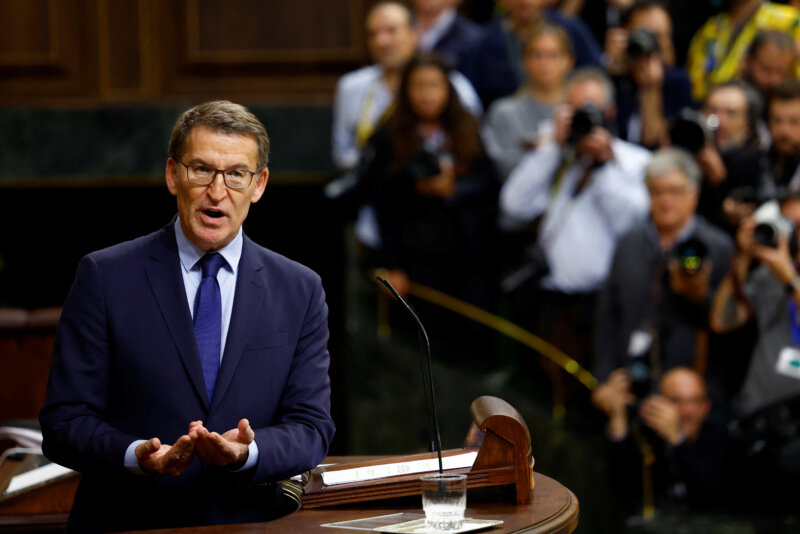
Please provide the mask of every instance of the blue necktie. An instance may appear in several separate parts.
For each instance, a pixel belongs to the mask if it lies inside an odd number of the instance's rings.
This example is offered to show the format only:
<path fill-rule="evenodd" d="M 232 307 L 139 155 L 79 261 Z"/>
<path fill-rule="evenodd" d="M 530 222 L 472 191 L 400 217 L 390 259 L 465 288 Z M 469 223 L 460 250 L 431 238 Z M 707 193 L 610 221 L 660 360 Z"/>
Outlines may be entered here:
<path fill-rule="evenodd" d="M 209 402 L 212 400 L 219 367 L 221 350 L 221 296 L 220 289 L 216 276 L 222 265 L 226 264 L 226 260 L 218 253 L 208 253 L 200 261 L 202 268 L 202 279 L 197 291 L 194 307 L 194 329 Z"/>

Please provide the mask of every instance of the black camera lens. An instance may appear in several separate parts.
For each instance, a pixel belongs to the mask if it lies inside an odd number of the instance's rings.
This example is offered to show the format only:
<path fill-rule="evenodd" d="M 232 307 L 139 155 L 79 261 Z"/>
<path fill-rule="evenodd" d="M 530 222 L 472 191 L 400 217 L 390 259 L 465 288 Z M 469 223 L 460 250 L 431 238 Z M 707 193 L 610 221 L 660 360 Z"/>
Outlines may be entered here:
<path fill-rule="evenodd" d="M 680 268 L 685 274 L 693 275 L 700 271 L 708 254 L 707 246 L 697 238 L 691 238 L 676 246 L 674 253 Z"/>
<path fill-rule="evenodd" d="M 578 108 L 573 115 L 570 128 L 570 133 L 567 143 L 573 144 L 586 135 L 587 135 L 596 127 L 603 127 L 605 123 L 603 112 L 592 104 L 588 103 Z"/>
<path fill-rule="evenodd" d="M 699 152 L 712 137 L 712 132 L 707 126 L 705 116 L 698 112 L 689 108 L 684 108 L 674 120 L 670 128 L 669 133 L 671 144 L 678 147 L 683 148 L 693 154 Z"/>
<path fill-rule="evenodd" d="M 779 232 L 775 225 L 767 222 L 762 222 L 755 226 L 753 234 L 754 240 L 759 244 L 774 248 L 778 248 Z"/>
<path fill-rule="evenodd" d="M 630 33 L 628 37 L 626 50 L 627 56 L 631 59 L 638 59 L 645 58 L 650 56 L 659 50 L 659 46 L 657 38 L 653 33 L 643 29 L 636 29 Z"/>

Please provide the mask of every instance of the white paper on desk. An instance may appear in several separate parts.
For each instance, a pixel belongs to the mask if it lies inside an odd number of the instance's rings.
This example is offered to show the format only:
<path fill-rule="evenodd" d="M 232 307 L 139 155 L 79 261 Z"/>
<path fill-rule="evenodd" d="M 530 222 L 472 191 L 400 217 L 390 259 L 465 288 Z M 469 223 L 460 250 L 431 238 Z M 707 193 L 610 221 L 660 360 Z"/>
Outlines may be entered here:
<path fill-rule="evenodd" d="M 326 471 L 322 473 L 323 483 L 328 486 L 332 485 L 391 477 L 396 476 L 437 471 L 439 466 L 437 457 L 427 459 L 352 468 L 334 471 Z M 471 467 L 477 456 L 477 452 L 471 452 L 442 458 L 443 469 L 445 470 Z"/>
<path fill-rule="evenodd" d="M 7 488 L 4 493 L 6 495 L 29 488 L 60 477 L 72 472 L 70 469 L 54 463 L 50 463 L 16 476 L 12 478 Z"/>

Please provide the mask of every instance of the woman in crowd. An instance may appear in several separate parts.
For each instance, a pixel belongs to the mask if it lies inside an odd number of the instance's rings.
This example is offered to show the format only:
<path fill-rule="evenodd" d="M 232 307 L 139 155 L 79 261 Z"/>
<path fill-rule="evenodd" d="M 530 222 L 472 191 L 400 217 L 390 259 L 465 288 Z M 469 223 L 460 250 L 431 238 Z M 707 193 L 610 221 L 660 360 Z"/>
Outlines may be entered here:
<path fill-rule="evenodd" d="M 488 271 L 492 260 L 490 252 L 496 223 L 497 183 L 491 163 L 485 153 L 475 120 L 462 106 L 448 78 L 449 67 L 439 55 L 424 53 L 413 58 L 404 71 L 395 108 L 369 142 L 363 163 L 365 178 L 372 183 L 382 240 L 381 262 L 388 270 L 387 278 L 401 294 L 408 292 L 410 280 L 430 286 L 483 307 L 489 306 L 490 283 Z"/>
<path fill-rule="evenodd" d="M 555 107 L 563 101 L 565 78 L 575 64 L 571 41 L 561 26 L 543 24 L 533 31 L 526 41 L 523 63 L 529 82 L 516 94 L 496 101 L 490 109 L 485 120 L 483 135 L 487 151 L 494 162 L 503 180 L 508 176 L 527 150 L 534 148 L 549 132 L 542 126 L 548 124 Z"/>

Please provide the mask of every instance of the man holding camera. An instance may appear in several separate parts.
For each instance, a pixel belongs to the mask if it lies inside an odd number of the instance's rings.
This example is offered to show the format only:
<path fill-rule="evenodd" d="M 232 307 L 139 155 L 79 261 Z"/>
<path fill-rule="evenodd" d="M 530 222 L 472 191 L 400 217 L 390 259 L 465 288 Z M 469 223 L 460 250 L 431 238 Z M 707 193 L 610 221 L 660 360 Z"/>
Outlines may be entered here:
<path fill-rule="evenodd" d="M 645 177 L 651 201 L 650 220 L 637 225 L 621 238 L 616 250 L 608 279 L 598 295 L 595 338 L 596 374 L 600 380 L 607 380 L 614 370 L 631 369 L 635 385 L 656 383 L 662 372 L 677 366 L 703 368 L 707 337 L 701 334 L 706 328 L 712 294 L 727 272 L 733 252 L 732 242 L 729 237 L 694 214 L 698 199 L 701 174 L 699 168 L 690 154 L 679 148 L 666 148 L 657 152 L 648 166 Z"/>
<path fill-rule="evenodd" d="M 511 290 L 525 282 L 536 281 L 542 290 L 533 299 L 527 299 L 526 319 L 541 310 L 541 321 L 535 320 L 539 332 L 573 357 L 584 361 L 588 352 L 595 292 L 605 280 L 618 237 L 646 216 L 648 201 L 643 179 L 645 167 L 651 156 L 648 151 L 612 136 L 606 127 L 614 112 L 613 87 L 604 72 L 592 68 L 576 70 L 567 82 L 567 105 L 556 110 L 553 121 L 554 139 L 541 143 L 536 151 L 528 152 L 506 181 L 501 191 L 500 206 L 504 217 L 519 227 L 540 220 L 535 240 L 529 250 L 530 260 L 541 259 L 534 273 L 527 263 L 505 280 L 505 290 Z M 536 310 L 530 310 L 531 302 L 536 302 Z"/>
<path fill-rule="evenodd" d="M 605 46 L 606 65 L 616 88 L 617 120 L 617 132 L 621 138 L 651 148 L 659 145 L 666 131 L 666 121 L 677 115 L 682 108 L 692 105 L 690 81 L 687 74 L 682 68 L 669 64 L 668 59 L 674 55 L 672 41 L 672 23 L 669 13 L 661 0 L 637 0 L 624 15 L 624 28 L 613 28 L 608 31 Z"/>
<path fill-rule="evenodd" d="M 613 474 L 610 481 L 616 495 L 630 508 L 645 495 L 655 495 L 657 501 L 643 504 L 705 506 L 718 500 L 724 464 L 727 459 L 728 440 L 720 427 L 708 419 L 711 406 L 705 381 L 697 371 L 686 367 L 676 367 L 665 373 L 659 384 L 659 390 L 638 401 L 630 391 L 630 379 L 625 370 L 616 370 L 605 385 L 594 392 L 593 402 L 608 418 L 606 433 L 609 444 L 609 471 Z M 651 477 L 643 477 L 641 472 L 649 469 Z M 636 410 L 630 411 L 631 405 L 636 405 Z M 644 488 L 648 481 L 653 487 Z"/>
<path fill-rule="evenodd" d="M 752 87 L 740 80 L 733 80 L 713 87 L 703 105 L 700 128 L 706 129 L 706 142 L 694 153 L 703 173 L 703 180 L 698 212 L 710 222 L 733 236 L 741 219 L 751 214 L 755 208 L 765 159 L 758 135 L 758 127 L 764 103 L 760 96 Z M 680 144 L 680 135 L 676 135 L 673 144 Z M 675 125 L 673 134 L 680 134 Z"/>
<path fill-rule="evenodd" d="M 726 332 L 738 328 L 753 318 L 757 325 L 758 337 L 735 409 L 738 418 L 739 440 L 749 473 L 757 481 L 763 481 L 765 489 L 776 486 L 796 488 L 793 494 L 797 499 L 800 476 L 800 429 L 796 426 L 800 412 L 800 324 L 797 311 L 800 300 L 800 287 L 798 234 L 794 230 L 800 222 L 800 195 L 787 192 L 779 202 L 772 201 L 761 206 L 753 215 L 742 222 L 737 233 L 737 251 L 730 270 L 714 297 L 710 325 L 717 332 Z M 782 492 L 775 496 L 779 500 L 786 498 L 786 493 Z M 751 269 L 753 260 L 759 264 Z M 784 486 L 778 482 L 793 482 Z"/>

